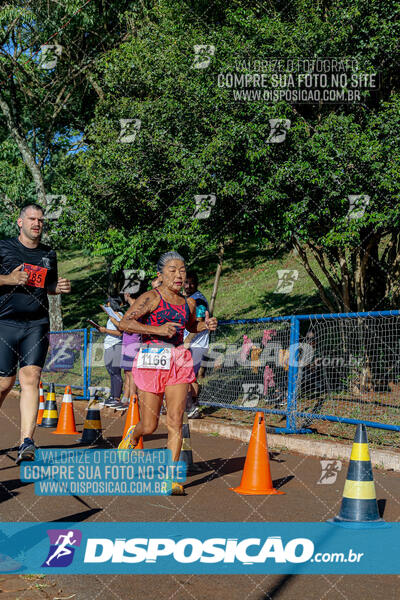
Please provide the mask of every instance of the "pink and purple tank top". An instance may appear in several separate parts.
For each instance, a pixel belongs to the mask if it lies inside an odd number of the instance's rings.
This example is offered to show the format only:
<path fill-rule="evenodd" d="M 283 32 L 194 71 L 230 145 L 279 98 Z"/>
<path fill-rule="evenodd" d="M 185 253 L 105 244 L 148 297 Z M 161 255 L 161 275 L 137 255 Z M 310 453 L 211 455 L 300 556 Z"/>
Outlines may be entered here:
<path fill-rule="evenodd" d="M 165 336 L 158 336 L 154 334 L 150 335 L 141 335 L 143 343 L 151 344 L 179 346 L 183 344 L 184 334 L 185 327 L 189 320 L 190 314 L 189 306 L 186 300 L 184 305 L 174 305 L 165 301 L 156 287 L 156 291 L 160 296 L 160 303 L 156 309 L 146 317 L 141 320 L 144 325 L 159 326 L 169 322 L 177 323 L 181 326 L 177 328 L 177 332 L 173 337 L 169 338 Z"/>

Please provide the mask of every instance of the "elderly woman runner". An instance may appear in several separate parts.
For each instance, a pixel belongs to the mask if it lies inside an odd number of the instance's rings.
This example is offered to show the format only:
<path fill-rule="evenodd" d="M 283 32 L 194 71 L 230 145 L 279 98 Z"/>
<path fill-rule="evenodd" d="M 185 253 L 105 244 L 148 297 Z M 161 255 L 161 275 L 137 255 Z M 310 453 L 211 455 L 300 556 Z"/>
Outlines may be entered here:
<path fill-rule="evenodd" d="M 143 294 L 132 304 L 118 325 L 120 331 L 140 334 L 142 341 L 141 348 L 134 361 L 132 371 L 134 380 L 139 390 L 141 415 L 139 423 L 134 428 L 130 428 L 118 449 L 134 448 L 142 435 L 151 434 L 157 429 L 164 393 L 167 409 L 168 447 L 171 451 L 173 461 L 179 461 L 182 442 L 182 423 L 189 383 L 195 382 L 191 352 L 183 346 L 184 329 L 192 333 L 199 333 L 207 329 L 213 331 L 217 326 L 217 320 L 207 313 L 204 321 L 200 322 L 196 320 L 196 307 L 195 300 L 183 297 L 180 292 L 186 278 L 185 259 L 176 252 L 167 252 L 160 257 L 157 266 L 158 279 L 161 283 L 159 287 Z M 183 486 L 173 481 L 172 492 L 175 496 L 184 494 Z"/>

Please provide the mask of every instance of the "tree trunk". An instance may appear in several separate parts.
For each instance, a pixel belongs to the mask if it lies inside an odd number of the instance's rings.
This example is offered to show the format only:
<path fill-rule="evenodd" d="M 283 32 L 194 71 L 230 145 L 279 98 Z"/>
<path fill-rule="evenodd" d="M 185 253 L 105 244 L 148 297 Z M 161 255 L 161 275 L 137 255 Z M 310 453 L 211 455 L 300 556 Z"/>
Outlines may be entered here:
<path fill-rule="evenodd" d="M 51 331 L 61 331 L 63 328 L 62 310 L 61 301 L 61 295 L 57 295 L 48 297 L 49 301 L 49 307 L 50 327 Z"/>
<path fill-rule="evenodd" d="M 354 275 L 355 282 L 356 304 L 356 308 L 357 312 L 362 312 L 364 308 L 362 290 L 362 284 L 361 259 L 361 251 L 358 247 L 355 254 L 356 267 Z"/>
<path fill-rule="evenodd" d="M 330 312 L 334 313 L 335 311 L 334 306 L 325 293 L 324 288 L 318 276 L 313 270 L 309 262 L 306 251 L 301 244 L 296 238 L 293 238 L 293 243 L 299 253 L 302 262 L 307 272 L 313 281 L 317 288 L 320 296 L 324 304 L 326 305 Z M 338 308 L 340 312 L 340 305 Z"/>
<path fill-rule="evenodd" d="M 350 280 L 348 267 L 347 262 L 346 252 L 339 248 L 338 251 L 338 258 L 341 272 L 342 284 L 342 290 L 343 304 L 344 312 L 351 312 L 350 289 Z"/>
<path fill-rule="evenodd" d="M 218 263 L 215 276 L 213 289 L 211 299 L 210 298 L 209 311 L 210 315 L 212 316 L 214 309 L 218 288 L 220 276 L 221 275 L 224 253 L 224 245 L 221 241 L 218 254 Z M 201 366 L 199 370 L 198 375 L 198 379 L 203 379 L 205 372 L 205 367 Z"/>
<path fill-rule="evenodd" d="M 387 273 L 386 282 L 385 297 L 391 297 L 393 306 L 397 308 L 400 303 L 400 291 L 399 287 L 400 275 L 400 236 L 397 230 L 391 233 L 391 238 L 383 255 L 381 261 L 383 267 Z"/>
<path fill-rule="evenodd" d="M 314 271 L 309 259 L 306 249 L 297 239 L 293 237 L 293 243 L 297 249 L 304 267 L 316 286 L 323 302 L 328 308 L 330 312 L 361 312 L 387 309 L 387 296 L 393 271 L 400 272 L 400 248 L 396 247 L 396 240 L 392 240 L 392 247 L 380 258 L 379 249 L 382 235 L 371 230 L 366 229 L 363 233 L 363 241 L 355 250 L 338 248 L 335 254 L 327 255 L 324 250 L 309 243 L 309 248 L 327 279 L 330 293 L 328 296 L 318 274 Z M 398 261 L 395 265 L 396 251 L 398 255 Z"/>
<path fill-rule="evenodd" d="M 107 286 L 107 296 L 116 297 L 120 294 L 122 288 L 125 280 L 123 273 L 123 269 L 115 272 L 112 271 L 112 258 L 107 258 L 106 268 Z"/>
<path fill-rule="evenodd" d="M 61 295 L 48 295 L 49 307 L 50 329 L 52 331 L 59 331 L 63 330 L 62 308 L 61 301 Z M 44 243 L 49 243 L 48 235 L 45 233 L 42 237 Z"/>
<path fill-rule="evenodd" d="M 0 108 L 2 111 L 9 131 L 11 136 L 14 140 L 21 154 L 23 160 L 30 172 L 33 180 L 35 184 L 37 200 L 39 204 L 45 208 L 47 203 L 45 186 L 41 170 L 37 164 L 26 140 L 22 134 L 19 124 L 17 123 L 8 103 L 0 95 Z M 61 306 L 61 296 L 49 296 L 49 306 L 50 328 L 53 331 L 62 330 L 63 326 Z M 46 234 L 43 234 L 43 240 L 46 244 L 48 240 Z"/>
<path fill-rule="evenodd" d="M 3 113 L 10 134 L 16 143 L 20 152 L 24 162 L 30 171 L 35 184 L 38 201 L 41 205 L 45 206 L 46 202 L 46 198 L 45 187 L 41 171 L 37 164 L 26 140 L 22 134 L 19 125 L 15 120 L 12 114 L 10 107 L 4 99 L 4 98 L 0 96 L 0 107 Z"/>

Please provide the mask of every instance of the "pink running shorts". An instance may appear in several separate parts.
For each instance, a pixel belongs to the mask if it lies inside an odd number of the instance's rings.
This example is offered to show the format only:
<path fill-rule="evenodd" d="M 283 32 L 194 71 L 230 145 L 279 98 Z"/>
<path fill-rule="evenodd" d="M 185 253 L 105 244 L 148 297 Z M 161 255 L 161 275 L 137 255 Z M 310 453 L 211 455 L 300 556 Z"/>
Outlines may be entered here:
<path fill-rule="evenodd" d="M 194 382 L 196 378 L 193 368 L 193 362 L 191 352 L 183 346 L 172 347 L 171 362 L 170 370 L 156 369 L 137 368 L 138 354 L 135 358 L 133 365 L 132 372 L 134 381 L 139 390 L 150 392 L 157 394 L 164 393 L 166 386 Z"/>

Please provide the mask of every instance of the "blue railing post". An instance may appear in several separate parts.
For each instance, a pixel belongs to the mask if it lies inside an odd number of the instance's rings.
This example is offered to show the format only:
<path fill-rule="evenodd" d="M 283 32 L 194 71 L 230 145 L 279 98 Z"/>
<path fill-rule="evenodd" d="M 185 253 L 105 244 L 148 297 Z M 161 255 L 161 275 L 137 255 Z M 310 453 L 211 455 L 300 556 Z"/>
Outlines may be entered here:
<path fill-rule="evenodd" d="M 84 351 L 83 372 L 83 395 L 85 399 L 88 397 L 87 370 L 87 341 L 88 343 L 87 336 L 87 328 L 85 328 L 84 331 L 84 348 L 83 353 Z"/>
<path fill-rule="evenodd" d="M 91 377 L 92 357 L 93 336 L 93 329 L 90 329 L 89 338 L 89 349 L 87 354 L 88 356 L 88 360 L 87 379 L 87 388 L 88 390 L 91 385 Z"/>
<path fill-rule="evenodd" d="M 296 317 L 292 317 L 291 322 L 289 356 L 288 383 L 287 408 L 287 415 L 286 428 L 288 432 L 294 432 L 297 430 L 296 423 L 296 418 L 295 414 L 297 406 L 297 390 L 298 366 L 297 356 L 300 333 L 300 322 Z"/>
<path fill-rule="evenodd" d="M 276 432 L 283 433 L 310 433 L 311 429 L 297 428 L 296 417 L 297 419 L 297 398 L 299 383 L 299 361 L 298 356 L 299 350 L 300 328 L 300 320 L 295 316 L 290 318 L 291 324 L 290 335 L 289 358 L 288 381 L 287 397 L 286 428 L 282 429 L 278 428 Z"/>

